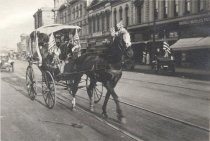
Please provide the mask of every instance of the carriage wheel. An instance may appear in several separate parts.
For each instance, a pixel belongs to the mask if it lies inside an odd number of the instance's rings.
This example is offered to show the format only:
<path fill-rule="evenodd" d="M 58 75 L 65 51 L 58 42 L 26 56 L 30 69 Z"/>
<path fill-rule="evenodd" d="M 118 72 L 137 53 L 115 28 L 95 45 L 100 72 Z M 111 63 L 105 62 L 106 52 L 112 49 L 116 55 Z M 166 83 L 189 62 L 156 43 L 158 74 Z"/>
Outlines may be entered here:
<path fill-rule="evenodd" d="M 98 82 L 96 84 L 91 91 L 93 95 L 94 99 L 94 103 L 98 103 L 102 97 L 104 89 L 103 91 L 103 87 L 104 87 L 102 83 Z M 90 84 L 90 79 L 87 75 L 86 82 L 86 86 L 87 92 Z"/>
<path fill-rule="evenodd" d="M 34 100 L 35 99 L 37 94 L 36 89 L 37 88 L 36 85 L 35 77 L 33 69 L 31 66 L 28 66 L 26 72 L 26 85 L 29 96 L 31 100 Z"/>
<path fill-rule="evenodd" d="M 51 109 L 54 107 L 56 98 L 55 93 L 56 95 L 55 83 L 51 73 L 49 71 L 45 71 L 43 72 L 42 73 L 42 94 L 45 102 L 48 108 Z"/>

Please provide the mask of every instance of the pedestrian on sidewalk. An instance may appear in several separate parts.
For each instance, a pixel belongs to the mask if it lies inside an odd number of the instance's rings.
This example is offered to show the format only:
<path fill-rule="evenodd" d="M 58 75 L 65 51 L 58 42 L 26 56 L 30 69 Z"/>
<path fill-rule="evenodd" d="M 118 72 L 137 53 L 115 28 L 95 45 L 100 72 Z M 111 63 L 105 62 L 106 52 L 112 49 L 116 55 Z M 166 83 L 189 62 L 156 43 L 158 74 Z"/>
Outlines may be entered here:
<path fill-rule="evenodd" d="M 150 56 L 149 52 L 147 52 L 146 57 L 146 64 L 149 65 L 150 63 Z"/>

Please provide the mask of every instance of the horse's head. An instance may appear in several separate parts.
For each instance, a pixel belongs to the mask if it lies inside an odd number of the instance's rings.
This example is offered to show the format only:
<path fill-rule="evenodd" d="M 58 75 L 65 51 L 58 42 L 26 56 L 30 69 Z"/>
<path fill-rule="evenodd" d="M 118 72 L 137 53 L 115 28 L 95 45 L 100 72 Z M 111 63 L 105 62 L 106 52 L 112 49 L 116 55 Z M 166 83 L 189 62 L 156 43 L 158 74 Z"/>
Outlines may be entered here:
<path fill-rule="evenodd" d="M 120 38 L 119 43 L 120 41 L 120 46 L 122 53 L 126 56 L 130 58 L 133 56 L 133 49 L 131 47 L 131 43 L 130 34 L 126 31 L 128 30 L 124 29 L 120 32 Z"/>

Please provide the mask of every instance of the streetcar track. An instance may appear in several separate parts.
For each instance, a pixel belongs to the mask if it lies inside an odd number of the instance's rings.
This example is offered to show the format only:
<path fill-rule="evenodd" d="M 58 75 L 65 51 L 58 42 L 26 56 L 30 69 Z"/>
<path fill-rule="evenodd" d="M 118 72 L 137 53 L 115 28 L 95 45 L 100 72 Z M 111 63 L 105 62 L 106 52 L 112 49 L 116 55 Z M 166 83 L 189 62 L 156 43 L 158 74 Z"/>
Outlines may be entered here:
<path fill-rule="evenodd" d="M 95 114 L 97 113 L 91 112 L 83 106 L 78 103 L 77 104 L 77 109 L 78 109 L 90 115 L 99 121 L 102 122 L 112 128 L 124 134 L 133 139 L 137 141 L 143 141 L 143 140 L 131 133 L 119 127 L 117 127 L 117 126 L 102 118 L 98 115 Z M 64 96 L 60 95 L 58 95 L 64 98 L 65 99 L 71 100 L 70 99 Z M 63 98 L 59 98 L 60 100 Z M 79 97 L 78 95 L 77 97 Z"/>
<path fill-rule="evenodd" d="M 171 116 L 165 115 L 167 114 L 162 114 L 158 112 L 156 112 L 152 110 L 137 106 L 137 105 L 126 103 L 128 102 L 125 102 L 121 101 L 119 102 L 124 104 L 135 108 L 141 110 L 157 115 L 171 120 L 187 125 L 192 127 L 197 128 L 206 132 L 210 132 L 210 129 L 208 128 L 203 127 L 189 122 L 175 118 Z M 178 86 L 170 85 L 166 84 L 162 84 L 154 82 L 145 81 L 141 80 L 137 80 L 133 79 L 123 78 L 124 79 L 135 81 L 138 81 L 146 83 L 150 83 L 159 85 L 163 85 L 168 86 L 181 88 L 193 90 L 199 91 L 203 91 L 202 90 L 192 89 L 194 88 L 189 88 Z M 78 95 L 76 95 L 76 96 L 86 100 L 90 100 L 88 99 Z M 79 108 L 82 110 L 83 110 L 91 114 L 94 114 L 90 112 L 83 109 L 81 109 L 81 107 Z M 83 89 L 79 89 L 84 91 L 86 90 Z M 95 115 L 93 115 L 99 118 L 101 118 Z M 66 99 L 70 99 L 66 97 L 65 97 Z M 110 99 L 113 101 L 113 100 L 111 97 Z M 57 97 L 57 98 L 61 100 L 61 99 Z M 206 92 L 205 90 L 204 92 Z M 64 96 L 62 97 L 64 98 Z M 103 97 L 105 97 L 104 95 Z M 102 118 L 101 120 L 103 120 Z M 110 122 L 109 124 L 111 124 Z M 122 130 L 121 128 L 120 130 Z"/>
<path fill-rule="evenodd" d="M 134 104 L 130 104 L 127 102 L 120 101 L 120 103 L 122 103 L 129 106 L 134 107 L 134 108 L 142 110 L 153 114 L 158 115 L 165 118 L 170 119 L 174 121 L 179 122 L 186 125 L 193 127 L 198 128 L 204 131 L 210 132 L 210 129 L 208 128 L 203 127 L 189 122 L 179 119 L 175 118 L 171 116 L 169 116 L 165 114 L 161 114 L 160 112 L 156 112 L 152 110 L 141 107 L 138 106 Z M 79 95 L 76 96 L 86 100 L 90 100 L 81 96 L 77 96 Z M 113 102 L 113 98 L 109 98 L 112 100 Z M 84 89 L 83 91 L 85 91 Z M 104 95 L 103 97 L 105 97 Z"/>
<path fill-rule="evenodd" d="M 145 111 L 156 115 L 160 115 L 159 116 L 167 118 L 177 122 L 179 122 L 192 127 L 198 128 L 204 131 L 210 132 L 210 129 L 194 124 L 180 119 L 175 118 L 171 116 L 165 115 L 167 114 L 162 114 L 158 112 L 156 112 L 152 110 L 137 106 L 137 105 L 127 103 L 127 102 L 120 101 L 120 103 L 122 103 L 129 106 Z M 76 96 L 86 100 L 90 100 L 88 99 L 78 95 L 76 95 Z M 133 80 L 135 81 L 139 81 L 147 83 L 150 83 L 150 82 L 146 82 L 141 80 Z M 158 83 L 153 82 L 152 81 L 151 83 L 156 84 L 163 85 Z M 79 89 L 85 91 L 87 90 L 84 89 Z M 112 100 L 113 102 L 113 98 L 109 98 Z M 162 84 L 165 85 L 167 86 L 167 84 Z M 132 79 L 127 79 L 130 80 Z M 106 96 L 101 96 L 104 97 Z M 183 88 L 185 88 L 184 86 Z"/>
<path fill-rule="evenodd" d="M 174 85 L 167 84 L 154 82 L 148 81 L 139 80 L 126 78 L 123 78 L 121 79 L 135 81 L 140 82 L 153 84 L 166 86 L 179 88 L 191 90 L 201 92 L 210 93 L 210 91 L 204 90 L 200 90 L 193 88 L 186 87 Z"/>

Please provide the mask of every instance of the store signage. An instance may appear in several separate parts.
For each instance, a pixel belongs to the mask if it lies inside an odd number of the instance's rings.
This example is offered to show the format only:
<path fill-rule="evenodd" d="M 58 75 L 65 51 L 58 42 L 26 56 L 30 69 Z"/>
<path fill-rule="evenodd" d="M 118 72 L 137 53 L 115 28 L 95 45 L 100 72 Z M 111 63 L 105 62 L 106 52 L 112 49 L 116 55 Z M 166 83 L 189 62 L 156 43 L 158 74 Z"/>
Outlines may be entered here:
<path fill-rule="evenodd" d="M 199 24 L 203 23 L 210 22 L 210 17 L 206 17 L 202 18 L 199 18 L 190 20 L 182 21 L 179 22 L 179 25 L 184 25 L 195 24 Z"/>

